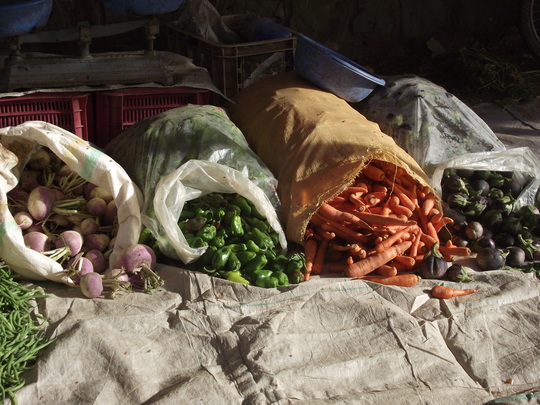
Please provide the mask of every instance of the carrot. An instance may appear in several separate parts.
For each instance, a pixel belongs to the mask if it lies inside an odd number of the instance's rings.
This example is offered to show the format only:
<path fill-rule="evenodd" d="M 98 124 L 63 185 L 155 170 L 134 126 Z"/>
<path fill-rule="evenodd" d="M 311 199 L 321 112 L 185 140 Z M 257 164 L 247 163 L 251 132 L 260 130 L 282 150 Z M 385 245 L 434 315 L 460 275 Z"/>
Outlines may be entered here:
<path fill-rule="evenodd" d="M 413 215 L 413 211 L 407 207 L 403 205 L 398 204 L 396 205 L 390 204 L 390 207 L 391 211 L 398 215 L 402 215 L 406 217 L 407 218 L 411 218 Z"/>
<path fill-rule="evenodd" d="M 401 274 L 398 274 L 394 276 L 367 275 L 359 278 L 359 279 L 379 283 L 379 284 L 390 285 L 405 287 L 410 287 L 415 285 L 419 282 L 421 278 L 417 275 L 413 273 L 405 273 Z"/>
<path fill-rule="evenodd" d="M 401 204 L 402 205 L 406 207 L 412 211 L 412 210 L 416 209 L 416 205 L 411 199 L 406 191 L 401 189 L 397 189 L 395 190 L 394 191 L 394 196 L 395 194 L 398 198 Z"/>
<path fill-rule="evenodd" d="M 337 235 L 333 232 L 327 231 L 328 230 L 323 230 L 320 226 L 316 226 L 314 229 L 314 230 L 316 234 L 319 238 L 319 240 L 327 239 L 328 240 L 334 239 L 336 236 Z"/>
<path fill-rule="evenodd" d="M 394 262 L 399 263 L 405 266 L 409 269 L 415 268 L 414 267 L 416 263 L 416 259 L 415 258 L 410 256 L 399 255 L 394 258 Z"/>
<path fill-rule="evenodd" d="M 358 193 L 361 195 L 366 194 L 369 190 L 367 186 L 367 185 L 364 184 L 362 185 L 349 186 L 342 194 L 347 195 L 353 193 Z"/>
<path fill-rule="evenodd" d="M 378 183 L 374 183 L 372 186 L 372 191 L 375 192 L 381 192 L 385 194 L 386 196 L 388 193 L 388 188 L 382 184 Z"/>
<path fill-rule="evenodd" d="M 375 270 L 375 272 L 378 275 L 389 277 L 397 275 L 398 272 L 396 267 L 392 266 L 393 265 L 384 264 Z"/>
<path fill-rule="evenodd" d="M 416 257 L 419 251 L 420 244 L 421 240 L 420 236 L 421 230 L 418 226 L 416 229 L 415 236 L 413 243 L 409 252 L 409 254 L 412 258 Z"/>
<path fill-rule="evenodd" d="M 416 208 L 414 209 L 419 208 L 419 203 L 417 189 L 417 183 L 414 183 L 413 188 L 412 187 L 410 198 L 413 203 L 415 207 Z"/>
<path fill-rule="evenodd" d="M 409 225 L 416 224 L 416 221 L 405 220 L 389 216 L 386 216 L 364 212 L 359 212 L 354 214 L 368 225 L 375 226 L 386 226 L 405 225 Z"/>
<path fill-rule="evenodd" d="M 379 168 L 378 168 L 372 164 L 367 164 L 362 170 L 362 174 L 366 176 L 368 178 L 372 180 L 379 181 L 383 180 L 385 178 L 385 174 L 384 171 Z"/>
<path fill-rule="evenodd" d="M 369 238 L 361 233 L 355 231 L 348 228 L 347 227 L 333 221 L 329 221 L 323 222 L 317 225 L 323 230 L 335 233 L 335 235 L 343 239 L 349 243 L 366 243 Z"/>
<path fill-rule="evenodd" d="M 375 250 L 378 252 L 388 248 L 394 244 L 407 233 L 415 230 L 416 225 L 411 225 L 401 229 L 385 239 L 384 239 L 379 243 L 376 245 Z"/>
<path fill-rule="evenodd" d="M 397 256 L 407 251 L 413 243 L 410 241 L 407 241 L 396 244 L 381 252 L 377 252 L 348 266 L 346 270 L 346 275 L 349 277 L 360 277 L 369 274 L 382 265 L 386 264 Z"/>
<path fill-rule="evenodd" d="M 332 250 L 326 253 L 326 261 L 329 262 L 339 262 L 343 259 L 344 255 L 342 251 Z"/>
<path fill-rule="evenodd" d="M 388 198 L 387 193 L 383 192 L 371 192 L 363 196 L 363 200 L 366 206 L 372 207 L 375 206 L 384 201 Z"/>
<path fill-rule="evenodd" d="M 442 245 L 444 246 L 439 246 L 439 252 L 444 255 L 453 256 L 467 256 L 471 255 L 471 249 L 467 247 L 457 246 L 453 245 L 447 246 L 449 245 Z"/>
<path fill-rule="evenodd" d="M 361 211 L 365 209 L 366 204 L 363 198 L 363 194 L 361 195 L 358 193 L 353 193 L 349 194 L 348 199 L 353 205 L 354 203 L 355 208 Z"/>
<path fill-rule="evenodd" d="M 361 221 L 357 216 L 349 212 L 342 211 L 327 203 L 322 203 L 318 210 L 318 213 L 325 218 L 334 221 L 341 222 L 360 223 Z"/>
<path fill-rule="evenodd" d="M 435 222 L 436 221 L 432 221 L 436 231 L 440 231 L 444 226 L 452 224 L 454 221 L 452 218 L 448 217 L 442 216 L 439 221 Z"/>
<path fill-rule="evenodd" d="M 316 240 L 312 238 L 308 238 L 304 244 L 305 266 L 306 271 L 305 274 L 305 281 L 309 280 L 312 270 L 318 248 L 318 244 Z"/>
<path fill-rule="evenodd" d="M 428 222 L 426 225 L 426 230 L 430 237 L 434 239 L 437 242 L 439 242 L 439 237 L 432 222 Z"/>
<path fill-rule="evenodd" d="M 323 270 L 326 253 L 327 248 L 330 242 L 329 240 L 325 239 L 321 241 L 319 245 L 313 262 L 311 275 L 312 274 L 318 275 L 321 274 Z"/>
<path fill-rule="evenodd" d="M 431 289 L 431 293 L 432 297 L 442 299 L 447 299 L 455 297 L 468 295 L 479 291 L 475 289 L 457 289 L 441 285 L 437 285 Z"/>
<path fill-rule="evenodd" d="M 428 216 L 432 208 L 434 208 L 436 200 L 435 194 L 431 192 L 429 192 L 425 197 L 422 203 L 422 213 L 426 216 Z"/>

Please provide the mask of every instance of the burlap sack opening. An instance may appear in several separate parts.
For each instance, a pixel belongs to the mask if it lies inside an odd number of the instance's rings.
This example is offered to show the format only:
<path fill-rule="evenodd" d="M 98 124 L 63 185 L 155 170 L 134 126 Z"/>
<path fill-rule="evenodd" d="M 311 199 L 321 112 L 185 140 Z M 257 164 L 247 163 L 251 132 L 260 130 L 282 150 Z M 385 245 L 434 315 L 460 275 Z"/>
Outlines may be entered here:
<path fill-rule="evenodd" d="M 306 227 L 311 217 L 322 203 L 330 200 L 348 187 L 367 163 L 374 159 L 389 162 L 401 167 L 422 185 L 429 186 L 428 177 L 415 160 L 396 144 L 392 138 L 381 131 L 377 123 L 371 122 L 342 99 L 313 85 L 293 72 L 287 72 L 268 77 L 251 85 L 236 95 L 230 108 L 231 119 L 243 133 L 252 148 L 278 179 L 278 193 L 284 212 L 286 235 L 289 240 L 303 244 Z"/>

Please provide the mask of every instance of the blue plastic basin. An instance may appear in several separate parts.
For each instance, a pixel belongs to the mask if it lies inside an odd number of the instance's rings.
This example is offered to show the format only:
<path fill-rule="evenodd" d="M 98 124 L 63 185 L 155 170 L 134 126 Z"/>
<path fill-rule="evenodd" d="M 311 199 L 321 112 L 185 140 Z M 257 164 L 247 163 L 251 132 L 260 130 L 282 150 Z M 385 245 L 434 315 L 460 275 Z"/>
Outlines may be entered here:
<path fill-rule="evenodd" d="M 342 55 L 307 37 L 300 34 L 296 34 L 297 40 L 295 55 L 295 69 L 299 75 L 316 85 L 350 102 L 359 102 L 366 98 L 377 86 L 386 84 L 384 80 L 370 72 L 365 68 Z"/>
<path fill-rule="evenodd" d="M 155 15 L 167 13 L 177 10 L 186 0 L 110 0 L 104 0 L 105 7 L 110 10 L 115 12 L 124 14 L 129 13 L 133 13 L 137 15 Z"/>
<path fill-rule="evenodd" d="M 49 18 L 52 10 L 53 0 L 0 0 L 0 37 L 16 36 L 28 33 L 38 26 L 45 25 Z"/>

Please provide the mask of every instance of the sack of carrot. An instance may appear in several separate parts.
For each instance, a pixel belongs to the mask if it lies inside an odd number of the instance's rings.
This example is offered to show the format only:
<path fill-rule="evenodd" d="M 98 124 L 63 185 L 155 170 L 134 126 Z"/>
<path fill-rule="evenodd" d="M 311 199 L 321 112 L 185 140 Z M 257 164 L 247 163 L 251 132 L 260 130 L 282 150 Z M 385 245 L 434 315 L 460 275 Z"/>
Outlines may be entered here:
<path fill-rule="evenodd" d="M 262 79 L 235 96 L 235 103 L 231 108 L 231 118 L 243 133 L 251 147 L 278 179 L 278 194 L 283 207 L 287 239 L 303 245 L 306 257 L 305 278 L 326 272 L 337 272 L 349 277 L 378 277 L 371 280 L 389 284 L 410 285 L 418 283 L 418 277 L 413 273 L 437 241 L 437 231 L 450 221 L 443 214 L 439 199 L 429 184 L 428 177 L 419 164 L 390 137 L 382 132 L 377 124 L 368 120 L 344 100 L 309 83 L 293 72 L 288 72 Z M 468 253 L 446 244 L 435 246 L 450 260 L 452 256 Z"/>

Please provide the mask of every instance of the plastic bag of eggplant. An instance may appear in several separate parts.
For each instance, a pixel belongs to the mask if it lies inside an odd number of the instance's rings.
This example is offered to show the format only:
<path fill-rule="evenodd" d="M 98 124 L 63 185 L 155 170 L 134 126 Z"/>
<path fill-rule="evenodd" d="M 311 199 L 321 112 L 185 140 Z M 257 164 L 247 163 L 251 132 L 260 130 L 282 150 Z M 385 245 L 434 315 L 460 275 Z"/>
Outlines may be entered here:
<path fill-rule="evenodd" d="M 538 262 L 540 258 L 540 196 L 539 192 L 540 182 L 540 163 L 530 148 L 516 148 L 501 152 L 490 152 L 467 154 L 452 159 L 439 165 L 435 171 L 431 181 L 434 189 L 441 195 L 445 214 L 453 218 L 454 222 L 447 230 L 445 237 L 452 240 L 456 245 L 468 246 L 478 255 L 484 248 L 502 250 L 506 266 L 515 267 L 531 266 L 531 262 Z M 482 261 L 476 260 L 482 270 L 489 270 L 489 264 L 483 265 Z"/>

